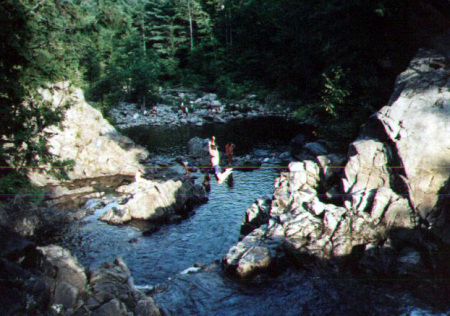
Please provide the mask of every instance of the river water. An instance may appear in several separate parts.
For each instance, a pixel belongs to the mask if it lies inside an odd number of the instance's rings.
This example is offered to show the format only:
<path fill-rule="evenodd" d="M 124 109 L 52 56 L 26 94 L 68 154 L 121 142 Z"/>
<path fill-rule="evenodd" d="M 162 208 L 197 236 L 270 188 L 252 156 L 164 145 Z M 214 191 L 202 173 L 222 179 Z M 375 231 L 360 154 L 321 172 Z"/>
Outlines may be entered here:
<path fill-rule="evenodd" d="M 153 297 L 165 313 L 171 315 L 297 315 L 304 314 L 318 315 L 391 314 L 418 315 L 431 313 L 431 308 L 413 293 L 397 286 L 375 283 L 371 280 L 360 280 L 337 273 L 327 268 L 315 271 L 303 271 L 290 269 L 277 278 L 261 278 L 248 282 L 240 282 L 223 275 L 218 263 L 231 246 L 237 242 L 242 217 L 246 209 L 258 198 L 272 194 L 274 180 L 283 166 L 269 160 L 262 168 L 251 172 L 234 171 L 232 183 L 218 184 L 212 180 L 208 202 L 196 208 L 193 216 L 179 223 L 165 226 L 150 236 L 142 236 L 140 225 L 112 226 L 98 221 L 98 217 L 113 203 L 85 218 L 65 236 L 63 243 L 85 266 L 96 268 L 103 262 L 122 257 L 130 269 L 137 285 L 153 288 Z M 216 136 L 219 145 L 232 140 L 236 145 L 236 155 L 244 155 L 263 148 L 269 158 L 274 150 L 281 150 L 301 129 L 295 123 L 280 119 L 267 118 L 248 121 L 239 121 L 224 125 L 209 125 L 201 127 L 182 126 L 169 128 L 159 127 L 133 128 L 123 132 L 139 144 L 148 148 L 151 154 L 166 157 L 173 157 L 186 154 L 188 140 L 195 136 L 204 137 Z M 207 271 L 193 274 L 182 272 L 198 263 L 209 264 L 214 262 Z"/>

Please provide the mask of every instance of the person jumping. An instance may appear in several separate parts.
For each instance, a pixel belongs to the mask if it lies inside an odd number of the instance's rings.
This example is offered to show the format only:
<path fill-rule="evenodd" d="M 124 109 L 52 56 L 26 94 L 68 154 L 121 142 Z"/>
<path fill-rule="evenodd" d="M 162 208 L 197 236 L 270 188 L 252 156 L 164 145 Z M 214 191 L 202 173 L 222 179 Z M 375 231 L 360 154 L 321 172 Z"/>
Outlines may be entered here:
<path fill-rule="evenodd" d="M 214 168 L 214 172 L 215 176 L 219 183 L 223 181 L 232 171 L 232 168 L 226 169 L 223 173 L 220 164 L 220 156 L 217 145 L 215 143 L 215 137 L 213 136 L 211 141 L 208 141 L 208 145 L 209 153 L 211 157 L 210 159 L 212 167 Z"/>

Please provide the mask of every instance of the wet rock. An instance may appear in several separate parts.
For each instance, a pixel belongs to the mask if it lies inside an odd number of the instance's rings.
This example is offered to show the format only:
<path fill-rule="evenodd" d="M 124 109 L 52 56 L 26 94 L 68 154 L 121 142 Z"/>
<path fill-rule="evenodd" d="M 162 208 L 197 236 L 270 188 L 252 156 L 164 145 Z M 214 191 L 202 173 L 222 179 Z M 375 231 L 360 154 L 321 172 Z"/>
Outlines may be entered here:
<path fill-rule="evenodd" d="M 240 239 L 243 238 L 254 230 L 262 225 L 267 224 L 269 217 L 269 211 L 271 203 L 271 199 L 259 199 L 254 203 L 247 209 L 243 218 L 240 231 Z"/>
<path fill-rule="evenodd" d="M 128 308 L 133 306 L 134 298 L 133 294 L 134 292 L 134 286 L 129 269 L 121 259 L 117 259 L 112 263 L 103 263 L 97 270 L 93 271 L 90 277 L 89 282 L 92 289 L 92 294 L 95 299 L 102 304 L 108 303 L 113 300 L 118 300 L 126 305 Z M 114 303 L 114 306 L 121 305 Z"/>
<path fill-rule="evenodd" d="M 126 206 L 120 206 L 122 205 L 115 207 L 113 207 L 104 213 L 99 219 L 99 220 L 115 225 L 121 225 L 126 223 L 132 220 L 132 217 L 129 210 Z"/>
<path fill-rule="evenodd" d="M 143 230 L 142 236 L 143 235 L 144 236 L 149 236 L 153 234 L 159 230 L 159 226 L 155 225 L 147 225 L 147 227 L 144 232 Z"/>
<path fill-rule="evenodd" d="M 299 149 L 304 146 L 308 139 L 308 138 L 306 135 L 302 134 L 297 134 L 290 142 L 290 146 L 291 146 L 293 150 L 298 149 Z"/>
<path fill-rule="evenodd" d="M 412 276 L 423 275 L 427 270 L 424 265 L 422 258 L 421 253 L 415 249 L 409 248 L 403 248 L 398 257 L 397 262 L 398 263 L 397 268 L 397 273 L 401 276 Z"/>
<path fill-rule="evenodd" d="M 234 170 L 245 171 L 253 171 L 260 168 L 262 164 L 262 163 L 259 159 L 248 156 L 249 157 L 235 157 L 233 160 L 233 168 Z"/>
<path fill-rule="evenodd" d="M 249 278 L 259 273 L 268 272 L 274 263 L 276 256 L 276 251 L 270 244 L 266 244 L 260 240 L 260 237 L 264 235 L 265 231 L 264 227 L 255 230 L 236 245 L 231 248 L 222 260 L 222 264 L 227 272 L 232 273 L 243 279 Z"/>

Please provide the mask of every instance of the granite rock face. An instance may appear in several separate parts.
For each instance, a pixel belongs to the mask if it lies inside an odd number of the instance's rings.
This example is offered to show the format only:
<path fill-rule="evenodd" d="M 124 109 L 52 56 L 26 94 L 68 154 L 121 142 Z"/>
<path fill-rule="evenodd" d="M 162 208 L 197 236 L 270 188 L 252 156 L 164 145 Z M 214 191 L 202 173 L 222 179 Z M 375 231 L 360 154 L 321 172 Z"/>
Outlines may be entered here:
<path fill-rule="evenodd" d="M 437 248 L 436 240 L 450 243 L 450 235 L 448 210 L 450 205 L 446 198 L 450 192 L 449 177 L 450 156 L 448 151 L 450 147 L 450 73 L 443 65 L 445 58 L 434 51 L 420 50 L 406 71 L 398 77 L 395 90 L 389 104 L 373 115 L 363 127 L 359 137 L 349 146 L 348 157 L 316 151 L 311 160 L 290 163 L 288 172 L 283 173 L 276 179 L 270 207 L 262 212 L 253 204 L 249 210 L 266 217 L 251 227 L 252 231 L 227 253 L 223 259 L 224 269 L 243 278 L 256 274 L 269 272 L 284 254 L 299 265 L 304 265 L 311 260 L 341 262 L 351 260 L 352 264 L 369 273 L 378 273 L 395 277 L 415 276 L 419 278 L 429 274 L 438 259 L 434 254 Z M 244 217 L 244 230 L 248 229 L 249 216 L 253 213 L 248 211 Z M 427 238 L 431 232 L 436 238 Z"/>
<path fill-rule="evenodd" d="M 389 104 L 383 108 L 372 117 L 372 125 L 378 124 L 387 137 L 399 158 L 408 182 L 409 196 L 420 218 L 441 232 L 448 225 L 446 213 L 446 202 L 442 195 L 449 192 L 446 185 L 449 179 L 448 167 L 450 163 L 450 157 L 449 153 L 450 143 L 449 135 L 450 131 L 450 81 L 448 69 L 440 67 L 440 63 L 445 63 L 444 57 L 436 52 L 421 50 L 412 61 L 408 69 L 397 78 L 396 89 Z M 374 131 L 367 127 L 365 132 L 369 137 Z"/>

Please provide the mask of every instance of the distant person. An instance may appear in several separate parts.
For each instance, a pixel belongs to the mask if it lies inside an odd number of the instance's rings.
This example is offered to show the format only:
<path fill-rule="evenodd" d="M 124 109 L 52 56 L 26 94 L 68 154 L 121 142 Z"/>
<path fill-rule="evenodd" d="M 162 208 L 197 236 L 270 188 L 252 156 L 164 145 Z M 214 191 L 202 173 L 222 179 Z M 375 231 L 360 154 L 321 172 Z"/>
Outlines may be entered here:
<path fill-rule="evenodd" d="M 202 183 L 206 191 L 206 192 L 210 192 L 211 188 L 210 183 L 210 176 L 207 174 L 206 174 Z"/>
<path fill-rule="evenodd" d="M 186 173 L 186 176 L 189 176 L 190 174 L 190 167 L 188 162 L 187 161 L 183 161 L 182 164 L 183 167 Z"/>
<path fill-rule="evenodd" d="M 228 164 L 229 165 L 233 164 L 232 163 L 233 157 L 233 153 L 235 146 L 233 143 L 229 142 L 225 145 L 225 151 L 227 156 Z"/>

